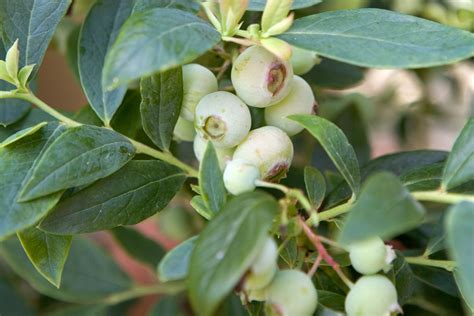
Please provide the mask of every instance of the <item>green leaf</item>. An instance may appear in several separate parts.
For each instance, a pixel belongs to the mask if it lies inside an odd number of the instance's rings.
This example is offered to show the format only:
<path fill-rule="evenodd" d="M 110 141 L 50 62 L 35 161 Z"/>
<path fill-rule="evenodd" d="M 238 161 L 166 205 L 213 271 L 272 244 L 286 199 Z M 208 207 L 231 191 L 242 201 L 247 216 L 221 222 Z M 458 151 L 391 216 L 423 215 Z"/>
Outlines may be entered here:
<path fill-rule="evenodd" d="M 316 138 L 327 153 L 339 171 L 344 177 L 355 195 L 358 194 L 360 186 L 360 174 L 358 162 L 353 148 L 352 148 L 343 132 L 335 125 L 326 119 L 317 116 L 309 115 L 292 115 L 289 118 L 299 123 L 304 127 Z"/>
<path fill-rule="evenodd" d="M 474 311 L 474 268 L 473 261 L 474 251 L 473 247 L 474 231 L 474 203 L 463 202 L 454 206 L 450 209 L 445 221 L 446 239 L 451 258 L 456 261 L 457 267 L 454 273 L 460 291 L 467 305 Z"/>
<path fill-rule="evenodd" d="M 364 73 L 362 68 L 356 66 L 326 58 L 323 58 L 321 62 L 311 69 L 311 71 L 304 75 L 303 78 L 310 83 L 322 88 L 339 89 L 346 89 L 355 85 L 362 81 L 364 77 Z"/>
<path fill-rule="evenodd" d="M 440 268 L 436 268 L 427 266 L 415 265 L 411 265 L 411 269 L 416 279 L 449 295 L 457 297 L 458 296 L 458 292 L 455 281 L 453 277 L 452 273 Z"/>
<path fill-rule="evenodd" d="M 64 308 L 57 310 L 47 314 L 49 316 L 107 316 L 107 305 L 74 305 L 72 306 L 68 306 Z"/>
<path fill-rule="evenodd" d="M 58 24 L 65 14 L 72 0 L 25 0 L 20 2 L 16 0 L 4 0 L 0 2 L 0 29 L 2 29 L 2 36 L 5 47 L 10 47 L 19 38 L 20 60 L 20 67 L 33 64 L 40 66 L 49 43 Z"/>
<path fill-rule="evenodd" d="M 393 280 L 395 284 L 398 296 L 398 303 L 402 306 L 409 302 L 412 298 L 414 294 L 415 290 L 416 280 L 414 276 L 410 266 L 405 260 L 403 254 L 397 251 L 396 253 L 396 257 L 392 263 L 393 267 L 388 274 L 393 275 Z"/>
<path fill-rule="evenodd" d="M 35 315 L 32 309 L 26 299 L 21 296 L 16 289 L 15 289 L 5 280 L 0 279 L 0 314 L 6 316 L 15 316 L 19 315 L 24 316 L 31 316 Z"/>
<path fill-rule="evenodd" d="M 344 312 L 345 310 L 344 305 L 345 297 L 342 295 L 338 293 L 330 292 L 331 291 L 318 290 L 318 304 L 319 304 L 327 308 L 335 311 Z"/>
<path fill-rule="evenodd" d="M 319 209 L 324 199 L 326 191 L 326 183 L 324 177 L 318 169 L 311 167 L 306 167 L 304 170 L 304 179 L 307 193 L 310 201 L 315 209 Z"/>
<path fill-rule="evenodd" d="M 139 141 L 141 137 L 146 139 L 145 143 L 152 144 L 144 132 L 143 127 L 140 110 L 141 96 L 140 92 L 137 90 L 129 90 L 126 94 L 124 99 L 120 107 L 112 120 L 111 125 L 114 130 L 126 136 Z"/>
<path fill-rule="evenodd" d="M 159 301 L 152 308 L 148 316 L 167 316 L 165 315 L 174 316 L 184 316 L 185 314 L 181 308 L 181 303 L 178 297 L 172 296 L 164 296 L 159 298 Z"/>
<path fill-rule="evenodd" d="M 137 0 L 133 9 L 133 13 L 141 12 L 155 8 L 164 8 L 177 9 L 185 11 L 196 14 L 200 11 L 199 0 Z"/>
<path fill-rule="evenodd" d="M 173 132 L 180 113 L 183 99 L 183 79 L 181 66 L 164 72 L 155 74 L 149 77 L 142 79 L 140 83 L 142 100 L 140 105 L 141 119 L 143 123 L 143 127 L 146 133 L 150 138 L 160 149 L 168 151 L 173 137 Z"/>
<path fill-rule="evenodd" d="M 201 195 L 196 195 L 191 199 L 190 203 L 192 207 L 196 210 L 196 212 L 206 219 L 211 220 L 215 213 L 213 211 L 209 210 L 206 204 L 203 199 Z"/>
<path fill-rule="evenodd" d="M 291 7 L 293 10 L 298 9 L 300 9 L 312 6 L 321 2 L 323 1 L 321 0 L 294 0 L 292 5 Z M 267 0 L 249 0 L 249 4 L 248 9 L 250 11 L 263 11 L 265 7 L 266 3 Z"/>
<path fill-rule="evenodd" d="M 182 280 L 188 276 L 189 265 L 192 252 L 195 246 L 198 236 L 193 237 L 188 239 L 177 246 L 174 249 L 170 250 L 160 262 L 157 269 L 158 276 L 160 281 L 164 282 Z"/>
<path fill-rule="evenodd" d="M 121 103 L 125 94 L 127 89 L 126 85 L 119 87 L 112 91 L 104 91 L 102 87 L 102 74 L 107 53 L 115 41 L 120 29 L 128 17 L 129 17 L 133 7 L 133 1 L 127 0 L 103 0 L 95 3 L 90 10 L 86 18 L 82 27 L 79 42 L 78 67 L 82 86 L 89 102 L 94 110 L 101 119 L 108 125 Z"/>
<path fill-rule="evenodd" d="M 132 159 L 136 149 L 126 138 L 111 130 L 93 126 L 83 125 L 68 130 L 55 140 L 40 159 L 28 181 L 24 186 L 21 195 L 21 200 L 26 201 L 66 189 L 87 184 L 112 174 Z"/>
<path fill-rule="evenodd" d="M 180 169 L 163 162 L 154 160 L 140 161 L 134 160 L 112 175 L 101 180 L 61 201 L 48 215 L 40 225 L 41 230 L 58 234 L 73 234 L 98 231 L 124 225 L 134 225 L 153 215 L 165 207 L 179 190 L 184 182 L 186 176 Z"/>
<path fill-rule="evenodd" d="M 430 233 L 430 239 L 429 239 L 425 250 L 423 254 L 423 256 L 429 257 L 429 256 L 438 252 L 445 249 L 445 242 L 444 221 L 444 217 L 441 216 L 438 221 L 433 227 Z"/>
<path fill-rule="evenodd" d="M 405 15 L 391 11 L 371 8 L 355 10 L 341 10 L 322 13 L 297 19 L 290 30 L 278 37 L 292 45 L 313 51 L 322 56 L 360 66 L 383 68 L 420 68 L 453 63 L 474 56 L 474 37 L 471 33 L 412 16 Z"/>
<path fill-rule="evenodd" d="M 220 41 L 220 35 L 211 25 L 199 18 L 189 13 L 174 9 L 161 9 L 157 8 L 134 14 L 128 19 L 122 28 L 116 41 L 107 55 L 105 65 L 103 77 L 103 84 L 107 89 L 112 88 L 139 78 L 151 75 L 157 72 L 161 72 L 192 61 L 210 49 Z"/>
<path fill-rule="evenodd" d="M 215 149 L 211 141 L 208 144 L 200 165 L 199 172 L 199 183 L 201 191 L 201 197 L 208 209 L 214 214 L 218 213 L 222 208 L 226 201 L 227 197 L 226 191 L 223 180 L 223 175 L 219 165 L 219 163 Z"/>
<path fill-rule="evenodd" d="M 400 177 L 400 179 L 407 188 L 411 191 L 425 191 L 436 190 L 440 186 L 443 168 L 444 168 L 444 164 L 442 163 L 435 164 L 424 166 L 410 170 L 404 173 Z"/>
<path fill-rule="evenodd" d="M 124 227 L 117 227 L 113 229 L 112 228 L 111 232 L 115 239 L 120 245 L 125 252 L 135 259 L 154 268 L 163 257 L 165 254 L 165 250 L 158 244 L 154 241 L 146 237 L 135 229 Z"/>
<path fill-rule="evenodd" d="M 420 204 L 416 201 L 404 187 L 397 177 L 389 173 L 383 172 L 371 176 L 366 182 L 357 201 L 350 211 L 340 236 L 341 243 L 348 244 L 360 240 L 375 236 L 379 236 L 383 239 L 391 238 L 407 231 L 421 224 L 424 217 L 424 210 Z"/>
<path fill-rule="evenodd" d="M 19 192 L 30 175 L 46 149 L 65 129 L 63 126 L 56 123 L 49 123 L 34 134 L 23 138 L 7 147 L 0 149 L 0 239 L 32 226 L 40 220 L 57 202 L 62 194 L 56 194 L 52 195 L 26 203 L 18 203 Z"/>
<path fill-rule="evenodd" d="M 12 135 L 6 139 L 1 143 L 0 144 L 0 148 L 3 148 L 16 142 L 25 137 L 33 134 L 39 130 L 44 126 L 47 125 L 47 122 L 42 122 L 38 124 L 20 131 Z"/>
<path fill-rule="evenodd" d="M 474 117 L 471 117 L 463 129 L 456 141 L 446 163 L 443 174 L 442 187 L 447 190 L 455 187 L 474 179 Z"/>
<path fill-rule="evenodd" d="M 119 267 L 112 258 L 96 245 L 87 239 L 78 237 L 74 239 L 71 247 L 69 256 L 64 269 L 60 290 L 44 279 L 36 270 L 31 263 L 23 250 L 19 241 L 15 237 L 4 242 L 0 243 L 0 253 L 2 257 L 15 272 L 23 278 L 36 290 L 41 293 L 56 299 L 69 302 L 84 303 L 96 302 L 104 299 L 115 293 L 118 293 L 129 290 L 132 286 L 131 280 Z"/>
<path fill-rule="evenodd" d="M 99 127 L 103 125 L 102 121 L 101 120 L 89 104 L 88 104 L 84 106 L 78 111 L 77 111 L 73 117 L 74 120 L 79 122 L 83 124 L 98 126 Z"/>
<path fill-rule="evenodd" d="M 48 234 L 36 228 L 30 228 L 18 233 L 18 237 L 22 245 L 32 264 L 41 275 L 52 284 L 58 288 L 60 287 L 62 274 L 70 249 L 72 238 L 71 236 L 61 236 Z"/>
<path fill-rule="evenodd" d="M 0 142 L 5 140 L 12 135 L 24 129 L 28 128 L 45 121 L 49 122 L 56 121 L 55 119 L 44 112 L 36 108 L 32 108 L 26 115 L 26 116 L 15 123 L 6 127 L 0 126 Z"/>
<path fill-rule="evenodd" d="M 221 303 L 237 284 L 263 246 L 274 217 L 279 209 L 278 203 L 269 195 L 259 192 L 253 192 L 240 195 L 229 201 L 224 208 L 206 227 L 199 237 L 191 257 L 191 261 L 188 279 L 188 287 L 190 299 L 195 312 L 201 316 L 212 316 Z"/>

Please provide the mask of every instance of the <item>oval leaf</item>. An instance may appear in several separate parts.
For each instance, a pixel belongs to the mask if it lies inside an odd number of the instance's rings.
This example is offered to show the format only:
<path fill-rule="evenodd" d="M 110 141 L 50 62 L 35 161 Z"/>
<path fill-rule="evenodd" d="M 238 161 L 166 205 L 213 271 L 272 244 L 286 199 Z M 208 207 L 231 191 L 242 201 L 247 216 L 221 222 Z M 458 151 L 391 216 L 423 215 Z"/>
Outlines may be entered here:
<path fill-rule="evenodd" d="M 198 235 L 188 239 L 169 251 L 161 261 L 158 266 L 157 272 L 160 281 L 164 282 L 182 280 L 186 278 L 188 274 L 189 265 L 192 251 L 193 251 Z"/>
<path fill-rule="evenodd" d="M 45 279 L 58 288 L 60 287 L 62 274 L 69 252 L 72 240 L 71 236 L 61 236 L 48 234 L 36 228 L 31 228 L 18 233 L 18 237 L 28 257 L 35 268 Z"/>
<path fill-rule="evenodd" d="M 170 145 L 173 137 L 173 132 L 180 113 L 183 99 L 183 79 L 181 67 L 179 67 L 165 72 L 156 74 L 141 80 L 140 87 L 142 99 L 140 106 L 141 117 L 143 125 L 143 129 L 153 142 L 162 150 L 169 150 Z"/>
<path fill-rule="evenodd" d="M 447 190 L 455 187 L 474 179 L 474 118 L 472 116 L 466 124 L 456 141 L 446 163 L 443 173 L 442 187 Z"/>
<path fill-rule="evenodd" d="M 46 149 L 65 129 L 63 126 L 56 123 L 49 123 L 34 134 L 23 138 L 7 147 L 0 150 L 0 239 L 29 227 L 38 222 L 59 200 L 61 194 L 56 194 L 25 203 L 18 203 L 19 193 L 25 182 L 31 174 L 35 166 Z"/>
<path fill-rule="evenodd" d="M 195 311 L 201 316 L 212 316 L 221 303 L 237 284 L 263 246 L 274 217 L 278 210 L 278 203 L 269 195 L 259 192 L 253 192 L 240 195 L 229 201 L 224 208 L 207 226 L 201 234 L 192 253 L 188 281 L 188 286 L 190 298 Z"/>
<path fill-rule="evenodd" d="M 86 18 L 82 27 L 79 42 L 78 67 L 82 86 L 90 104 L 99 117 L 108 125 L 111 119 L 120 105 L 127 89 L 127 86 L 122 86 L 112 91 L 103 91 L 102 86 L 102 73 L 106 55 L 116 38 L 121 27 L 132 11 L 133 1 L 127 0 L 106 0 L 102 1 L 97 1 L 90 10 Z"/>
<path fill-rule="evenodd" d="M 356 65 L 381 68 L 420 68 L 453 63 L 474 56 L 474 34 L 419 18 L 381 9 L 365 8 L 367 9 L 332 11 L 306 17 L 296 20 L 291 29 L 279 37 L 292 45 L 313 51 L 322 56 Z"/>
<path fill-rule="evenodd" d="M 323 58 L 321 62 L 315 66 L 306 74 L 303 77 L 306 81 L 319 87 L 334 89 L 347 89 L 361 82 L 364 78 L 364 72 L 363 68 L 326 58 Z"/>
<path fill-rule="evenodd" d="M 351 188 L 354 194 L 357 195 L 360 187 L 360 172 L 357 158 L 353 148 L 349 143 L 345 135 L 336 125 L 325 119 L 314 115 L 292 115 L 289 118 L 299 123 L 309 131 L 318 141 L 325 150 L 339 171 L 343 176 Z"/>
<path fill-rule="evenodd" d="M 56 140 L 45 152 L 22 191 L 21 200 L 25 201 L 33 199 L 66 189 L 87 184 L 114 173 L 130 160 L 135 153 L 135 149 L 127 139 L 112 130 L 92 126 L 85 125 L 69 129 Z"/>
<path fill-rule="evenodd" d="M 200 7 L 199 0 L 137 0 L 133 9 L 133 13 L 140 12 L 151 9 L 156 8 L 166 8 L 177 9 L 185 11 L 196 14 L 199 12 Z"/>
<path fill-rule="evenodd" d="M 311 167 L 306 167 L 304 170 L 304 179 L 307 193 L 310 201 L 315 209 L 318 209 L 321 205 L 324 199 L 326 191 L 326 183 L 324 177 L 318 169 Z"/>
<path fill-rule="evenodd" d="M 384 239 L 391 238 L 397 235 L 405 232 L 421 224 L 425 213 L 423 208 L 410 194 L 403 186 L 396 176 L 385 172 L 372 175 L 366 182 L 357 201 L 350 211 L 341 233 L 340 239 L 341 243 L 346 244 L 371 237 L 378 236 Z"/>
<path fill-rule="evenodd" d="M 223 175 L 219 163 L 215 149 L 212 142 L 208 142 L 199 170 L 199 183 L 201 191 L 201 197 L 208 209 L 215 214 L 221 210 L 226 201 L 227 196 L 223 180 Z"/>
<path fill-rule="evenodd" d="M 452 207 L 451 208 L 445 222 L 446 236 L 446 240 L 450 255 L 457 265 L 455 272 L 456 281 L 461 292 L 468 306 L 474 312 L 474 268 L 473 263 L 474 251 L 473 247 L 474 231 L 474 203 L 463 202 Z"/>
<path fill-rule="evenodd" d="M 6 139 L 1 143 L 0 144 L 0 148 L 2 148 L 14 143 L 15 142 L 25 137 L 33 134 L 39 130 L 44 126 L 47 125 L 47 122 L 42 122 L 36 125 L 22 130 L 12 135 Z"/>
<path fill-rule="evenodd" d="M 63 200 L 52 210 L 40 225 L 41 230 L 58 234 L 73 234 L 98 231 L 124 225 L 131 225 L 136 224 L 163 209 L 180 189 L 185 179 L 185 175 L 180 169 L 160 161 L 149 160 L 151 161 L 132 161 L 112 175 L 96 182 L 90 186 Z"/>
<path fill-rule="evenodd" d="M 291 9 L 300 9 L 312 6 L 321 2 L 323 1 L 321 0 L 294 0 L 292 4 Z M 250 11 L 263 11 L 265 7 L 267 0 L 249 0 L 249 4 L 248 9 Z"/>
<path fill-rule="evenodd" d="M 118 37 L 107 56 L 103 77 L 103 84 L 108 90 L 138 78 L 148 76 L 156 72 L 161 72 L 192 61 L 213 47 L 220 39 L 220 34 L 209 24 L 203 20 L 189 13 L 174 9 L 162 9 L 158 8 L 134 14 L 129 18 L 122 28 Z"/>

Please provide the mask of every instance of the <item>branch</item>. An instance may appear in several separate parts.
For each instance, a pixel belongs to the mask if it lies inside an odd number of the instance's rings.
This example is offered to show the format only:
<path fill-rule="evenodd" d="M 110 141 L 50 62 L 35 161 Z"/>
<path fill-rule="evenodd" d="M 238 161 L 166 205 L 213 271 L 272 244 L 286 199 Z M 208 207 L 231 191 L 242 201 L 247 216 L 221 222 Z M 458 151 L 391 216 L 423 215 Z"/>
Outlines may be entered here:
<path fill-rule="evenodd" d="M 413 192 L 412 194 L 417 200 L 449 204 L 454 204 L 458 203 L 462 201 L 469 201 L 474 202 L 474 195 L 458 194 L 454 193 L 450 193 L 439 191 L 421 191 L 419 192 Z"/>

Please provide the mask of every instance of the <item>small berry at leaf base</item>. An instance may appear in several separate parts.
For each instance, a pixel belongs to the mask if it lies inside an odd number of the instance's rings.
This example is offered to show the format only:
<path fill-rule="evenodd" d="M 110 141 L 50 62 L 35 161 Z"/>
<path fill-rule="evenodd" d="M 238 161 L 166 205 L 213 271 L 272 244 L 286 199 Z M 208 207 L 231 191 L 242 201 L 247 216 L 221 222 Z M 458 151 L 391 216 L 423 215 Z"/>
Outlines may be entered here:
<path fill-rule="evenodd" d="M 289 95 L 275 105 L 265 108 L 265 120 L 268 125 L 274 126 L 279 128 L 285 132 L 290 136 L 293 136 L 301 132 L 304 128 L 297 123 L 287 118 L 288 116 L 296 114 L 313 114 L 316 102 L 311 88 L 305 80 L 298 76 L 294 76 Z"/>
<path fill-rule="evenodd" d="M 292 46 L 292 55 L 290 61 L 292 65 L 295 75 L 302 75 L 307 73 L 317 64 L 321 61 L 317 54 L 311 51 Z"/>
<path fill-rule="evenodd" d="M 388 316 L 392 313 L 402 311 L 397 301 L 397 293 L 395 288 L 391 281 L 387 277 L 380 275 L 372 275 L 370 276 L 364 276 L 359 279 L 351 289 L 348 294 L 345 301 L 345 309 L 348 316 L 358 316 L 362 315 L 379 316 Z"/>
<path fill-rule="evenodd" d="M 208 140 L 204 139 L 200 135 L 196 135 L 194 139 L 193 146 L 194 153 L 198 161 L 201 161 L 203 157 L 208 144 Z M 235 148 L 228 148 L 224 149 L 216 148 L 215 149 L 221 170 L 225 170 L 224 169 L 226 165 L 232 158 Z"/>
<path fill-rule="evenodd" d="M 273 238 L 269 237 L 266 241 L 265 244 L 250 267 L 249 272 L 245 279 L 244 284 L 244 290 L 248 291 L 251 290 L 259 290 L 264 288 L 269 285 L 278 269 L 277 261 L 278 257 L 278 250 L 277 245 Z"/>
<path fill-rule="evenodd" d="M 196 131 L 195 131 L 193 122 L 189 121 L 186 120 L 181 117 L 179 117 L 174 129 L 174 138 L 178 141 L 182 141 L 191 142 L 193 141 L 196 134 Z"/>
<path fill-rule="evenodd" d="M 231 148 L 236 146 L 246 137 L 250 130 L 251 126 L 251 115 L 247 106 L 236 96 L 228 92 L 218 91 L 207 95 L 201 99 L 196 108 L 195 115 L 195 127 L 198 133 L 203 137 L 213 142 L 216 148 Z"/>
<path fill-rule="evenodd" d="M 278 102 L 288 94 L 290 89 L 290 84 L 293 78 L 293 70 L 290 63 L 279 58 L 261 46 L 252 46 L 244 51 L 234 62 L 231 75 L 232 82 L 238 96 L 248 105 L 261 108 L 269 106 Z"/>
<path fill-rule="evenodd" d="M 265 306 L 265 315 L 270 316 L 312 316 L 317 308 L 318 298 L 317 292 L 310 277 L 301 271 L 295 270 L 283 270 L 278 272 L 270 284 L 267 289 L 267 296 Z"/>
<path fill-rule="evenodd" d="M 285 177 L 293 158 L 293 145 L 288 135 L 277 127 L 269 126 L 265 126 L 251 131 L 243 142 L 236 148 L 233 159 L 240 159 L 258 167 L 260 170 L 261 179 L 268 181 L 272 181 L 276 182 Z"/>
<path fill-rule="evenodd" d="M 180 115 L 185 119 L 193 122 L 195 109 L 200 100 L 206 95 L 218 90 L 218 82 L 214 74 L 207 68 L 198 64 L 189 64 L 182 67 L 183 76 L 183 101 Z"/>
<path fill-rule="evenodd" d="M 229 162 L 225 168 L 223 178 L 225 186 L 228 192 L 234 195 L 238 195 L 247 192 L 252 192 L 255 188 L 255 181 L 260 178 L 260 171 L 257 167 L 242 160 L 237 159 Z"/>
<path fill-rule="evenodd" d="M 349 254 L 352 265 L 356 271 L 362 274 L 374 274 L 383 269 L 386 273 L 391 267 L 390 263 L 395 258 L 395 254 L 391 247 L 384 244 L 383 240 L 378 237 L 374 237 L 366 240 L 354 243 L 349 246 Z"/>

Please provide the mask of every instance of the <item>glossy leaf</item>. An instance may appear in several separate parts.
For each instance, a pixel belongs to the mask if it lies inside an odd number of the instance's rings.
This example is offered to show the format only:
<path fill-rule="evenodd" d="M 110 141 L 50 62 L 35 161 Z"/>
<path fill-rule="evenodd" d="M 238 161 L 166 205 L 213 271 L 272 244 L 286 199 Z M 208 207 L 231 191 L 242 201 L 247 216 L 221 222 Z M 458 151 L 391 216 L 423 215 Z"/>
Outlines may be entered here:
<path fill-rule="evenodd" d="M 77 111 L 73 117 L 74 120 L 83 124 L 92 125 L 96 126 L 101 127 L 103 124 L 101 120 L 97 115 L 90 105 L 87 104 Z"/>
<path fill-rule="evenodd" d="M 345 297 L 342 295 L 338 293 L 334 293 L 329 291 L 319 290 L 318 291 L 318 304 L 319 304 L 329 309 L 341 312 L 345 311 L 344 305 Z"/>
<path fill-rule="evenodd" d="M 360 187 L 360 174 L 358 162 L 353 148 L 349 143 L 343 132 L 335 125 L 329 121 L 320 117 L 311 115 L 292 115 L 290 118 L 305 127 L 318 141 L 325 150 L 339 171 L 343 176 L 351 188 L 354 194 L 357 195 Z"/>
<path fill-rule="evenodd" d="M 138 161 L 134 160 L 112 175 L 101 180 L 61 201 L 48 215 L 40 225 L 41 230 L 58 234 L 73 234 L 98 231 L 124 225 L 132 225 L 140 222 L 164 208 L 180 189 L 185 179 L 185 174 L 179 169 L 166 163 L 152 160 L 146 161 Z"/>
<path fill-rule="evenodd" d="M 177 9 L 185 11 L 196 14 L 198 13 L 200 8 L 199 4 L 199 0 L 137 0 L 133 9 L 133 13 L 142 12 L 150 9 L 157 8 L 164 8 Z"/>
<path fill-rule="evenodd" d="M 102 74 L 106 55 L 112 45 L 115 41 L 119 31 L 122 26 L 131 13 L 133 6 L 133 1 L 127 0 L 103 0 L 95 3 L 90 10 L 83 24 L 79 41 L 79 53 L 78 58 L 79 72 L 82 86 L 89 102 L 99 117 L 108 125 L 120 105 L 127 90 L 127 86 L 122 86 L 112 91 L 104 91 L 102 87 Z"/>
<path fill-rule="evenodd" d="M 378 236 L 384 239 L 391 238 L 397 235 L 406 232 L 422 223 L 424 216 L 424 209 L 409 193 L 403 186 L 396 176 L 389 173 L 382 172 L 371 176 L 366 182 L 357 201 L 350 211 L 340 236 L 341 243 L 346 244 L 371 237 Z"/>
<path fill-rule="evenodd" d="M 360 66 L 383 68 L 420 68 L 453 63 L 474 56 L 474 35 L 465 31 L 419 18 L 390 11 L 371 8 L 354 10 L 341 10 L 326 12 L 297 19 L 290 30 L 279 37 L 292 45 L 313 51 L 322 56 Z"/>
<path fill-rule="evenodd" d="M 237 284 L 255 257 L 261 250 L 278 209 L 278 203 L 269 195 L 259 192 L 253 192 L 240 195 L 229 201 L 226 205 L 206 227 L 199 237 L 191 257 L 191 261 L 188 279 L 188 289 L 192 305 L 196 313 L 201 316 L 212 316 L 220 304 Z"/>
<path fill-rule="evenodd" d="M 154 268 L 163 257 L 165 254 L 165 250 L 158 244 L 154 241 L 148 238 L 135 229 L 124 227 L 116 227 L 110 231 L 115 239 L 125 252 L 133 258 Z"/>
<path fill-rule="evenodd" d="M 213 47 L 220 39 L 220 34 L 209 24 L 203 20 L 189 13 L 174 9 L 161 9 L 157 8 L 134 14 L 126 21 L 115 43 L 107 55 L 103 77 L 103 84 L 107 90 L 138 78 L 148 76 L 157 72 L 161 72 L 192 61 Z"/>
<path fill-rule="evenodd" d="M 20 131 L 38 124 L 45 121 L 49 122 L 56 121 L 55 119 L 39 109 L 33 108 L 26 114 L 27 115 L 15 123 L 8 126 L 9 127 L 4 127 L 0 126 L 0 141 L 6 140 L 7 138 Z"/>
<path fill-rule="evenodd" d="M 417 283 L 410 266 L 405 260 L 404 255 L 397 251 L 395 260 L 392 263 L 393 267 L 391 271 L 390 269 L 389 275 L 393 275 L 393 280 L 397 289 L 398 299 L 399 304 L 402 306 L 409 302 L 412 298 L 415 292 Z"/>
<path fill-rule="evenodd" d="M 31 316 L 35 315 L 32 308 L 26 300 L 26 299 L 22 297 L 18 291 L 5 280 L 0 279 L 0 315 L 11 316 L 19 315 L 24 316 Z"/>
<path fill-rule="evenodd" d="M 400 179 L 407 188 L 411 191 L 424 191 L 435 190 L 439 187 L 441 182 L 442 172 L 444 165 L 443 163 L 431 164 L 433 165 L 424 166 L 410 170 L 409 170 L 401 175 Z"/>
<path fill-rule="evenodd" d="M 223 180 L 223 175 L 219 163 L 215 149 L 211 142 L 209 141 L 199 169 L 199 183 L 201 191 L 201 197 L 208 209 L 214 214 L 218 213 L 226 202 L 226 191 Z"/>
<path fill-rule="evenodd" d="M 2 148 L 12 144 L 17 141 L 25 137 L 33 134 L 39 130 L 44 126 L 47 125 L 47 122 L 42 122 L 38 124 L 20 131 L 12 135 L 6 139 L 1 143 L 0 144 L 0 148 Z"/>
<path fill-rule="evenodd" d="M 136 148 L 125 138 L 112 130 L 92 126 L 84 125 L 69 129 L 59 137 L 45 152 L 33 171 L 31 176 L 25 185 L 21 194 L 21 200 L 26 201 L 66 189 L 87 184 L 112 174 L 132 159 Z"/>
<path fill-rule="evenodd" d="M 29 177 L 46 149 L 64 130 L 64 127 L 55 123 L 51 123 L 46 126 L 42 127 L 39 131 L 32 135 L 25 137 L 5 148 L 0 149 L 0 240 L 10 235 L 27 228 L 35 224 L 56 204 L 60 197 L 60 193 L 52 195 L 26 203 L 21 203 L 17 202 L 21 188 Z"/>
<path fill-rule="evenodd" d="M 443 269 L 426 266 L 415 265 L 411 265 L 411 269 L 415 278 L 420 281 L 449 295 L 454 296 L 458 296 L 458 292 L 456 284 L 452 273 L 447 271 Z"/>
<path fill-rule="evenodd" d="M 294 10 L 295 9 L 300 9 L 312 6 L 322 2 L 322 0 L 294 0 L 292 6 L 290 7 Z M 263 11 L 265 7 L 266 3 L 266 0 L 249 0 L 249 3 L 248 10 L 253 11 Z"/>
<path fill-rule="evenodd" d="M 152 143 L 148 138 L 144 132 L 142 123 L 140 110 L 141 96 L 140 91 L 136 90 L 129 90 L 126 95 L 119 109 L 112 120 L 111 125 L 114 130 L 124 135 L 133 139 L 141 141 L 140 137 L 146 137 L 146 143 L 151 145 Z"/>
<path fill-rule="evenodd" d="M 48 234 L 36 228 L 31 228 L 18 233 L 18 237 L 28 257 L 35 268 L 45 279 L 58 288 L 60 287 L 62 274 L 70 249 L 72 238 L 69 236 L 61 236 Z"/>
<path fill-rule="evenodd" d="M 302 77 L 308 82 L 319 87 L 334 89 L 347 89 L 359 83 L 363 80 L 364 76 L 363 68 L 362 68 L 349 64 L 326 58 L 323 58 L 321 62 L 311 69 L 312 70 Z"/>
<path fill-rule="evenodd" d="M 196 195 L 191 199 L 190 203 L 194 210 L 207 220 L 211 220 L 215 213 L 213 211 L 209 210 L 206 204 L 203 199 L 201 195 Z"/>
<path fill-rule="evenodd" d="M 173 132 L 180 113 L 183 100 L 183 79 L 181 67 L 179 67 L 165 72 L 156 74 L 142 79 L 140 84 L 142 100 L 140 106 L 141 118 L 145 132 L 159 149 L 168 151 L 173 137 Z"/>
<path fill-rule="evenodd" d="M 474 311 L 474 268 L 473 264 L 474 250 L 473 246 L 474 232 L 474 203 L 463 202 L 454 206 L 450 209 L 445 221 L 446 239 L 451 258 L 457 263 L 457 267 L 454 273 L 460 291 L 467 305 Z"/>
<path fill-rule="evenodd" d="M 448 190 L 474 179 L 474 117 L 469 119 L 455 143 L 446 163 L 443 174 L 442 187 Z"/>
<path fill-rule="evenodd" d="M 58 289 L 42 277 L 36 270 L 31 263 L 21 247 L 20 243 L 15 237 L 4 242 L 0 243 L 0 253 L 2 257 L 14 271 L 28 282 L 34 289 L 43 294 L 60 300 L 69 302 L 86 303 L 103 300 L 113 294 L 129 290 L 132 286 L 131 281 L 117 265 L 112 258 L 96 245 L 84 238 L 75 238 L 71 248 L 69 256 L 64 269 L 61 285 L 61 289 Z"/>
<path fill-rule="evenodd" d="M 157 273 L 161 282 L 163 282 L 182 280 L 186 278 L 188 274 L 190 260 L 191 258 L 191 254 L 195 246 L 198 236 L 193 237 L 188 239 L 169 251 L 161 261 L 158 266 Z"/>
<path fill-rule="evenodd" d="M 326 190 L 326 183 L 324 177 L 318 169 L 311 167 L 306 167 L 304 170 L 304 179 L 307 193 L 310 201 L 315 209 L 318 209 L 321 205 L 325 196 Z"/>

